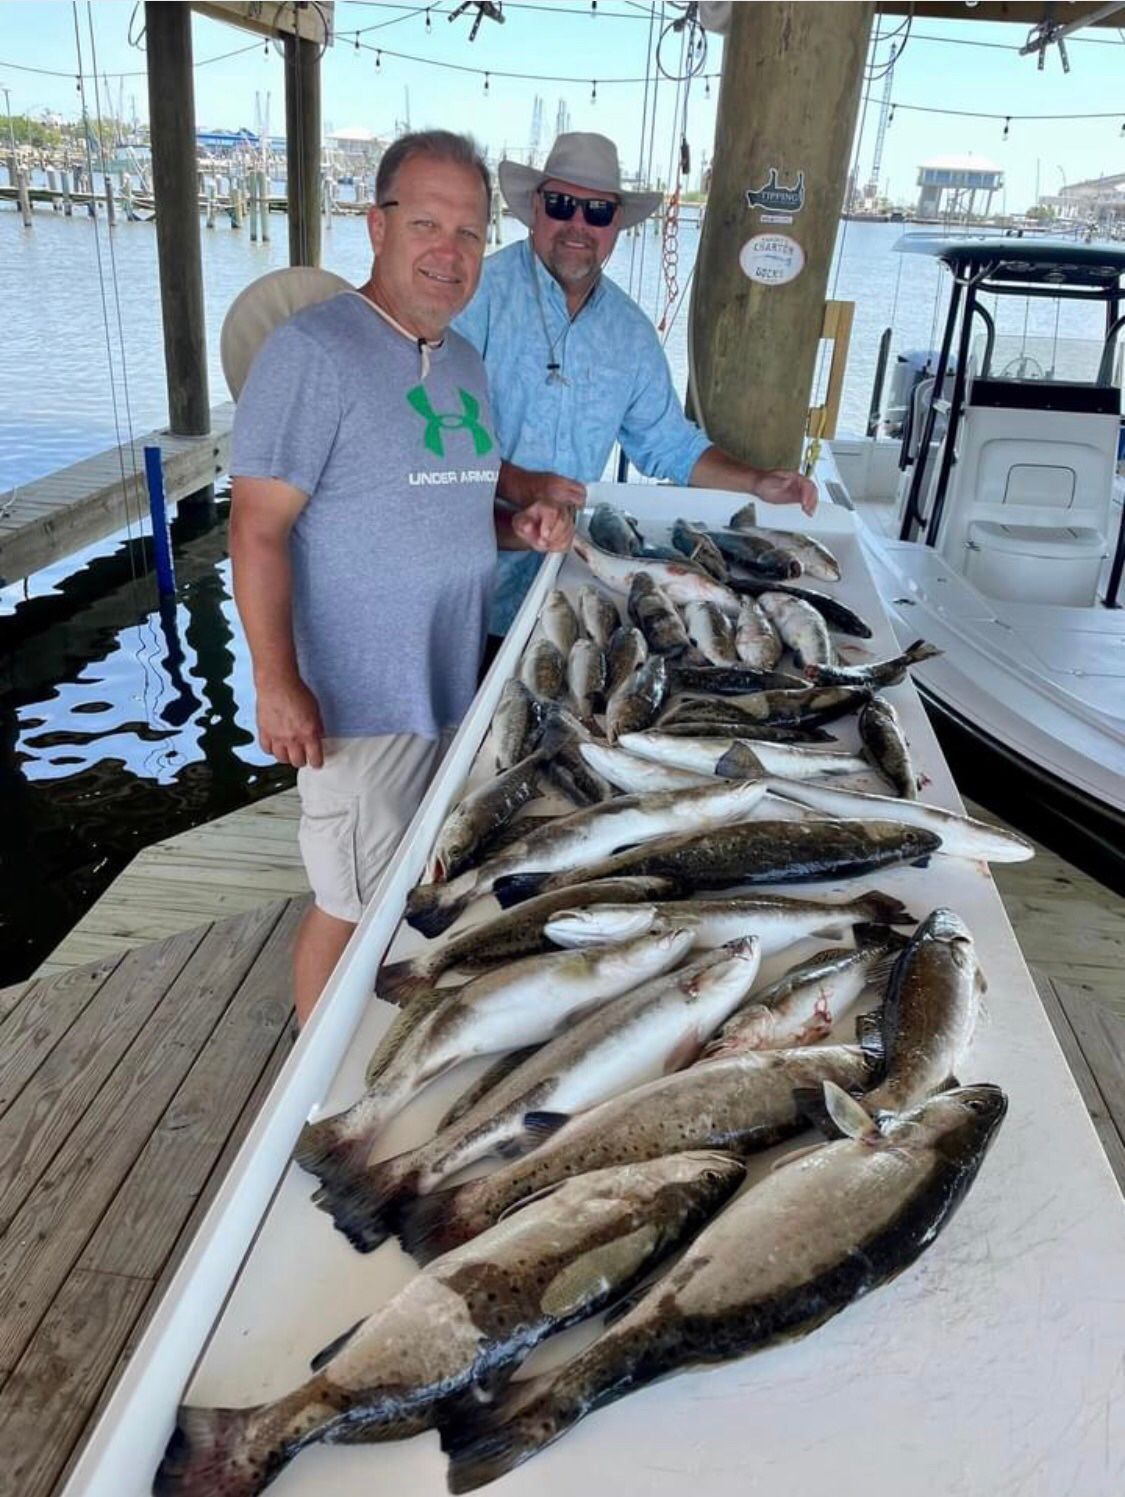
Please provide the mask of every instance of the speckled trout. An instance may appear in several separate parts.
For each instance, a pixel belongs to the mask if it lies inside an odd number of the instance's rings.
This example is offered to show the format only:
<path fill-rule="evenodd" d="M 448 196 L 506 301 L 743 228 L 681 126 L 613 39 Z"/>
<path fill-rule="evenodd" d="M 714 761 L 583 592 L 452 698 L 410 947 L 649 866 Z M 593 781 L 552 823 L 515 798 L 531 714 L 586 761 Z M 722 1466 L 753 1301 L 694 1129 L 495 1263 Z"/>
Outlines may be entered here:
<path fill-rule="evenodd" d="M 576 952 L 556 952 L 525 958 L 449 991 L 448 996 L 420 1020 L 390 1057 L 381 1046 L 368 1065 L 368 1088 L 362 1097 L 346 1111 L 306 1125 L 296 1143 L 295 1160 L 327 1186 L 345 1187 L 364 1166 L 379 1132 L 420 1090 L 464 1060 L 544 1042 L 580 1016 L 676 965 L 693 944 L 689 931 L 663 930 L 644 934 L 633 942 Z"/>
<path fill-rule="evenodd" d="M 714 1031 L 745 999 L 758 972 L 759 945 L 752 937 L 721 951 L 710 951 L 686 967 L 658 977 L 594 1011 L 542 1046 L 490 1089 L 456 1121 L 421 1146 L 370 1165 L 345 1188 L 327 1186 L 316 1196 L 316 1204 L 331 1214 L 336 1225 L 360 1251 L 369 1251 L 383 1241 L 404 1202 L 432 1191 L 456 1171 L 488 1155 L 519 1157 L 539 1139 L 525 1131 L 524 1115 L 537 1110 L 581 1111 L 648 1081 L 691 1064 Z"/>
<path fill-rule="evenodd" d="M 589 1413 L 664 1376 L 696 1366 L 736 1359 L 809 1333 L 860 1298 L 897 1277 L 933 1244 L 971 1188 L 1005 1113 L 1007 1100 L 998 1087 L 984 1084 L 945 1093 L 875 1130 L 862 1124 L 849 1136 L 783 1165 L 735 1200 L 695 1241 L 681 1260 L 586 1350 L 555 1372 L 520 1384 L 498 1408 L 453 1413 L 443 1429 L 443 1443 L 451 1455 L 449 1486 L 454 1494 L 475 1489 L 515 1467 L 558 1438 Z"/>
<path fill-rule="evenodd" d="M 746 1055 L 702 1065 L 652 1081 L 573 1117 L 555 1113 L 529 1113 L 525 1128 L 546 1138 L 533 1152 L 489 1175 L 417 1199 L 404 1209 L 395 1227 L 405 1249 L 422 1263 L 482 1232 L 513 1206 L 562 1179 L 613 1164 L 652 1158 L 686 1148 L 716 1147 L 740 1153 L 766 1148 L 802 1130 L 807 1124 L 794 1096 L 795 1089 L 817 1088 L 828 1079 L 847 1089 L 865 1087 L 871 1074 L 870 1063 L 858 1046 L 816 1046 Z"/>
<path fill-rule="evenodd" d="M 289 1461 L 313 1443 L 401 1439 L 432 1426 L 439 1403 L 483 1383 L 495 1386 L 542 1340 L 596 1312 L 617 1298 L 702 1227 L 742 1181 L 743 1165 L 720 1153 L 682 1153 L 665 1158 L 598 1172 L 570 1182 L 416 1276 L 386 1304 L 329 1345 L 313 1362 L 313 1377 L 274 1402 L 241 1409 L 182 1408 L 153 1487 L 156 1497 L 251 1497 L 266 1487 Z"/>

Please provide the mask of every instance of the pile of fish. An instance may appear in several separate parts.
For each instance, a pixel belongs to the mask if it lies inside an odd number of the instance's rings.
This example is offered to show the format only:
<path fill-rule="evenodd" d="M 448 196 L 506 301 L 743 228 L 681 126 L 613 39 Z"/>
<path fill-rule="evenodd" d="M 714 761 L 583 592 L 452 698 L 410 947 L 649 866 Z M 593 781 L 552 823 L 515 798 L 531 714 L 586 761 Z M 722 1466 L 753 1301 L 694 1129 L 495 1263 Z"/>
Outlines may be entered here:
<path fill-rule="evenodd" d="M 996 861 L 1031 856 L 1016 834 L 924 803 L 893 705 L 880 694 L 936 652 L 921 642 L 894 658 L 859 666 L 841 660 L 836 636 L 871 637 L 867 625 L 839 601 L 794 579 L 839 580 L 838 561 L 814 538 L 759 528 L 750 505 L 721 530 L 680 519 L 667 547 L 649 545 L 629 516 L 601 505 L 574 547 L 595 578 L 576 594 L 551 593 L 516 679 L 506 683 L 482 758 L 493 770 L 452 807 L 406 915 L 426 947 L 383 965 L 376 991 L 401 1008 L 368 1065 L 365 1092 L 347 1111 L 306 1124 L 294 1157 L 318 1181 L 314 1201 L 361 1253 L 394 1236 L 422 1267 L 406 1288 L 314 1358 L 309 1379 L 278 1401 L 246 1409 L 182 1409 L 153 1491 L 250 1497 L 310 1443 L 398 1439 L 436 1427 L 450 1458 L 450 1490 L 468 1491 L 514 1468 L 600 1406 L 675 1371 L 748 1354 L 808 1332 L 908 1267 L 936 1238 L 972 1184 L 1007 1107 L 997 1086 L 958 1084 L 984 987 L 970 930 L 953 910 L 936 908 L 919 923 L 900 898 L 861 883 L 847 896 L 776 886 L 853 879 L 942 857 Z M 480 1056 L 491 1060 L 418 1147 L 387 1155 L 386 1125 L 436 1079 Z M 542 1339 L 611 1307 L 614 1314 L 589 1348 L 544 1377 L 508 1381 Z M 825 1136 L 746 1185 L 749 1156 L 813 1129 Z M 855 716 L 862 755 L 827 732 Z M 533 814 L 545 792 L 554 814 Z"/>

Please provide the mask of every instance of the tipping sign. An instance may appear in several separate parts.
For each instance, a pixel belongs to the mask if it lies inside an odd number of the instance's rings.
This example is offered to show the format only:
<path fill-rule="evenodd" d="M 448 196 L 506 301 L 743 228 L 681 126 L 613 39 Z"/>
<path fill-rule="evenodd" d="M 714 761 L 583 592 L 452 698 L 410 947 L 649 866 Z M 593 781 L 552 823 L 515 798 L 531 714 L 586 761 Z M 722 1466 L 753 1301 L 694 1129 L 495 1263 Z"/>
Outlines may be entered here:
<path fill-rule="evenodd" d="M 796 279 L 802 271 L 805 261 L 804 251 L 798 242 L 790 236 L 782 233 L 760 233 L 749 239 L 743 246 L 739 255 L 740 268 L 751 281 L 763 285 L 785 285 Z"/>

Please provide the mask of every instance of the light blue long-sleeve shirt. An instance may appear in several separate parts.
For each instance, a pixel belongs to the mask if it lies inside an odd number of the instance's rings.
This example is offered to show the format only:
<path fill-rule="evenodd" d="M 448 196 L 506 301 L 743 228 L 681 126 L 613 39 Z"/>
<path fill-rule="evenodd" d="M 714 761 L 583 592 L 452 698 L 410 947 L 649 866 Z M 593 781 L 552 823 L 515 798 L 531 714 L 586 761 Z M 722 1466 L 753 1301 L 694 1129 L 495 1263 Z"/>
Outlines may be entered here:
<path fill-rule="evenodd" d="M 554 472 L 587 484 L 601 479 L 615 442 L 619 442 L 632 464 L 645 475 L 686 485 L 698 458 L 711 444 L 706 434 L 684 416 L 656 330 L 642 310 L 604 274 L 576 318 L 570 323 L 564 291 L 539 262 L 528 239 L 500 249 L 485 260 L 478 292 L 452 326 L 481 352 L 489 379 L 494 426 L 503 458 L 527 469 Z M 506 633 L 541 560 L 535 553 L 502 553 L 490 627 L 493 633 Z M 549 380 L 548 362 L 558 361 L 562 380 Z"/>

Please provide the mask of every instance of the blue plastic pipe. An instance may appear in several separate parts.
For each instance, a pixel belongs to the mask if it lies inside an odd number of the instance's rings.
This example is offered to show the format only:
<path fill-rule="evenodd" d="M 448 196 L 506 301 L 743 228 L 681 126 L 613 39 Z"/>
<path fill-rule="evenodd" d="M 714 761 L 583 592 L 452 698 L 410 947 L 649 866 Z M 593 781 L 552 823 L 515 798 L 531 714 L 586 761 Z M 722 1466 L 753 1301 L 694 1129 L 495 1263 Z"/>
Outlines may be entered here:
<path fill-rule="evenodd" d="M 176 587 L 170 535 L 166 507 L 160 447 L 153 445 L 144 448 L 146 477 L 151 517 L 158 595 L 163 598 L 175 596 Z"/>

